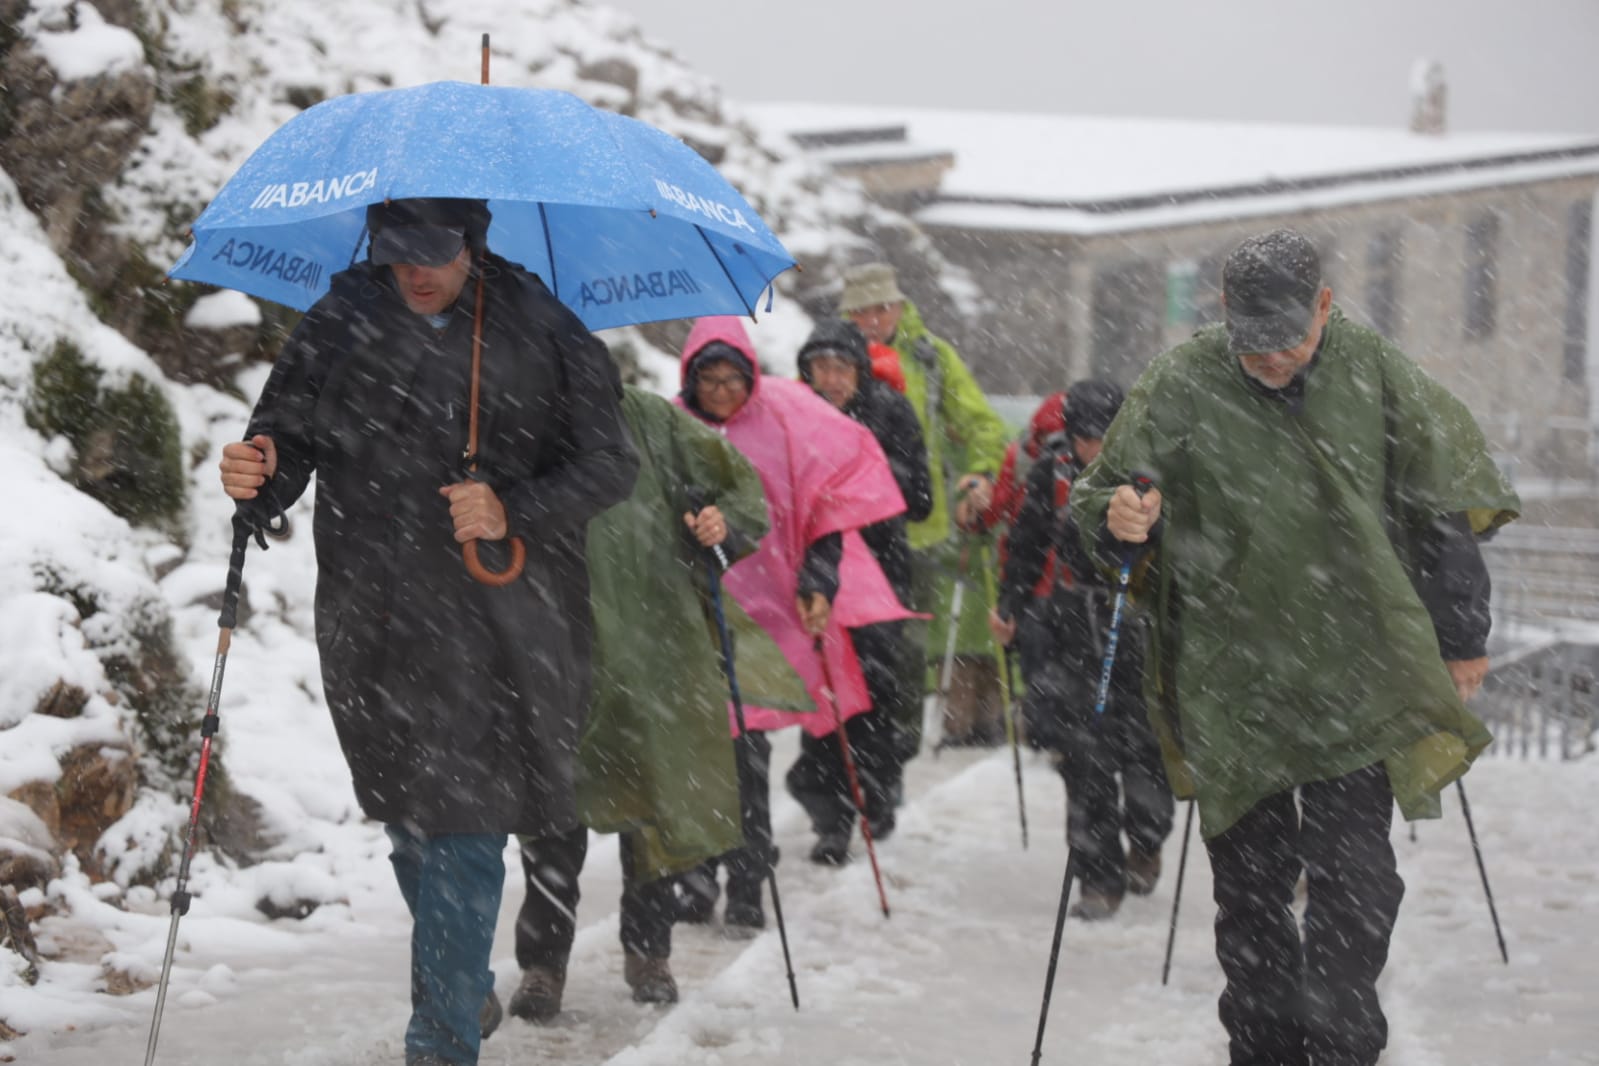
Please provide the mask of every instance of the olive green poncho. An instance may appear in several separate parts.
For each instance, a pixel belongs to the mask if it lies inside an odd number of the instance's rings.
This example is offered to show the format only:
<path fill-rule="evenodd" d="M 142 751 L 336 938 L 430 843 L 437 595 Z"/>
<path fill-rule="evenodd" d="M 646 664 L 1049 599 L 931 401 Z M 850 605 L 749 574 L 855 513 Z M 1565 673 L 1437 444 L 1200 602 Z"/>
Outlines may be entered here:
<path fill-rule="evenodd" d="M 720 436 L 662 398 L 629 387 L 621 405 L 641 462 L 632 496 L 589 524 L 587 549 L 595 629 L 593 693 L 578 756 L 577 801 L 583 823 L 602 832 L 633 832 L 635 868 L 641 881 L 681 871 L 742 844 L 736 776 L 717 633 L 710 615 L 704 555 L 681 518 L 691 508 L 688 488 L 699 487 L 752 546 L 768 531 L 763 489 L 754 468 Z"/>
<path fill-rule="evenodd" d="M 1406 818 L 1436 816 L 1438 791 L 1461 775 L 1492 738 L 1461 703 L 1442 660 L 1433 625 L 1408 576 L 1419 535 L 1440 515 L 1464 512 L 1479 535 L 1516 518 L 1520 504 L 1491 460 L 1481 432 L 1464 406 L 1394 347 L 1334 309 L 1298 415 L 1246 379 L 1217 325 L 1157 358 L 1135 386 L 1105 440 L 1103 455 L 1075 483 L 1070 505 L 1091 551 L 1113 489 L 1138 470 L 1153 474 L 1162 493 L 1164 526 L 1141 585 L 1155 624 L 1149 662 L 1150 712 L 1178 797 L 1197 798 L 1204 835 L 1215 837 L 1266 796 L 1385 761 L 1396 798 Z"/>

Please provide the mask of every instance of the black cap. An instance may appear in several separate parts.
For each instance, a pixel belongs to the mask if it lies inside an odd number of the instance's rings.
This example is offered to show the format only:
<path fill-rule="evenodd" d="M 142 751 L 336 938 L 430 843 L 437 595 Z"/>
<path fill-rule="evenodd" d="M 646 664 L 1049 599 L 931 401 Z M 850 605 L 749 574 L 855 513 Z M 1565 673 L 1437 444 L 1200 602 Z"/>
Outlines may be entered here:
<path fill-rule="evenodd" d="M 442 198 L 409 198 L 370 205 L 367 210 L 367 225 L 372 236 L 369 256 L 373 264 L 384 265 L 397 263 L 435 267 L 449 263 L 468 245 L 476 251 L 482 250 L 490 217 L 487 205 L 481 200 Z"/>
<path fill-rule="evenodd" d="M 1319 256 L 1310 241 L 1297 231 L 1284 228 L 1246 239 L 1230 253 L 1223 267 L 1222 282 L 1230 353 L 1238 356 L 1292 349 L 1304 341 L 1310 329 L 1322 280 Z"/>
<path fill-rule="evenodd" d="M 865 334 L 852 322 L 844 319 L 824 319 L 813 331 L 801 347 L 796 359 L 802 381 L 810 382 L 810 359 L 823 354 L 835 355 L 854 364 L 863 382 L 870 377 L 872 370 Z"/>
<path fill-rule="evenodd" d="M 1072 436 L 1093 440 L 1102 439 L 1122 406 L 1125 396 L 1119 387 L 1108 381 L 1090 379 L 1073 383 L 1067 391 L 1065 409 L 1066 433 Z"/>

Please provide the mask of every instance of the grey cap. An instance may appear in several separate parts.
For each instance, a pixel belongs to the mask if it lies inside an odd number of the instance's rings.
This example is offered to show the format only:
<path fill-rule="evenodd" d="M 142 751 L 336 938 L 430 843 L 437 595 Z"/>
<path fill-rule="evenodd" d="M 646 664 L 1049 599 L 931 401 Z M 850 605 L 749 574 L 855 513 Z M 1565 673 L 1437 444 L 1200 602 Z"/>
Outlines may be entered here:
<path fill-rule="evenodd" d="M 372 235 L 370 259 L 376 265 L 403 264 L 431 267 L 443 266 L 454 260 L 467 245 L 463 228 L 434 224 L 417 224 L 413 225 L 391 225 Z"/>
<path fill-rule="evenodd" d="M 1223 266 L 1222 281 L 1230 353 L 1239 356 L 1292 349 L 1302 343 L 1309 332 L 1322 282 L 1319 256 L 1309 240 L 1295 230 L 1283 228 L 1246 239 L 1230 253 Z"/>
<path fill-rule="evenodd" d="M 433 267 L 449 264 L 467 245 L 481 251 L 491 217 L 485 201 L 450 198 L 404 198 L 374 203 L 366 209 L 367 226 L 371 235 L 370 258 L 374 264 L 385 265 L 397 263 Z"/>

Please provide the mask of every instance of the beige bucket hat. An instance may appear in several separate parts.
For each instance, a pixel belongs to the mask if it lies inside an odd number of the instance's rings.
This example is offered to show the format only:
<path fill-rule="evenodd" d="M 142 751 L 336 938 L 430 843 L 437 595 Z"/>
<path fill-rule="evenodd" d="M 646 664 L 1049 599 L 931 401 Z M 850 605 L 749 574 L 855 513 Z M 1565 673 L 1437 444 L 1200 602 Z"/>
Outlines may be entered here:
<path fill-rule="evenodd" d="M 908 298 L 899 290 L 895 268 L 888 263 L 874 262 L 849 268 L 844 275 L 844 286 L 839 305 L 840 312 L 845 314 L 858 309 L 880 305 L 905 302 Z"/>

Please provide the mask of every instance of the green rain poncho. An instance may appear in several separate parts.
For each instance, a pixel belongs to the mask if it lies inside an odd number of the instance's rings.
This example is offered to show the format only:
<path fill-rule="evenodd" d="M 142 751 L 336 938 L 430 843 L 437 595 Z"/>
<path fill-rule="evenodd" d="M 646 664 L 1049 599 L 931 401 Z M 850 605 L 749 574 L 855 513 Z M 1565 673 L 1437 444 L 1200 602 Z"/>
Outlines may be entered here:
<path fill-rule="evenodd" d="M 1261 799 L 1308 781 L 1329 779 L 1384 760 L 1396 798 L 1406 818 L 1436 816 L 1438 791 L 1461 775 L 1492 738 L 1461 703 L 1445 668 L 1431 621 L 1408 576 L 1420 534 L 1440 515 L 1464 512 L 1478 535 L 1516 518 L 1520 504 L 1491 460 L 1481 432 L 1463 405 L 1395 348 L 1334 310 L 1299 413 L 1250 385 L 1217 325 L 1161 356 L 1139 380 L 1105 439 L 1103 455 L 1075 484 L 1070 505 L 1091 551 L 1112 492 L 1136 470 L 1153 474 L 1162 493 L 1164 526 L 1141 585 L 1155 624 L 1149 662 L 1150 711 L 1177 795 L 1197 798 L 1205 836 L 1222 833 Z"/>
<path fill-rule="evenodd" d="M 587 550 L 595 628 L 593 693 L 578 756 L 577 801 L 583 823 L 602 832 L 632 832 L 635 866 L 642 881 L 681 871 L 743 843 L 728 710 L 728 689 L 720 669 L 718 637 L 710 614 L 703 554 L 681 517 L 691 509 L 688 490 L 696 486 L 754 546 L 769 526 L 761 483 L 753 467 L 719 435 L 660 397 L 628 388 L 621 406 L 640 458 L 639 477 L 630 497 L 589 524 Z M 759 639 L 751 622 L 741 628 L 741 641 Z"/>

